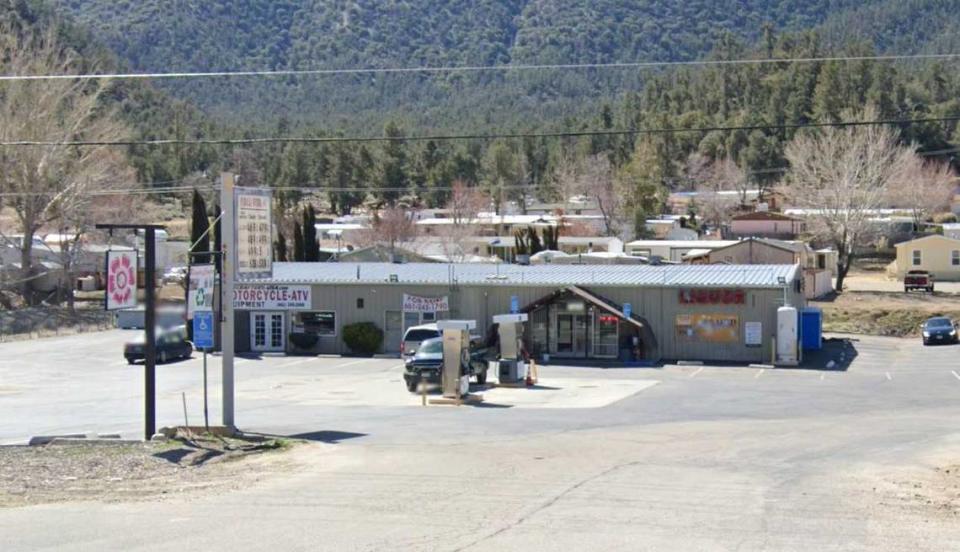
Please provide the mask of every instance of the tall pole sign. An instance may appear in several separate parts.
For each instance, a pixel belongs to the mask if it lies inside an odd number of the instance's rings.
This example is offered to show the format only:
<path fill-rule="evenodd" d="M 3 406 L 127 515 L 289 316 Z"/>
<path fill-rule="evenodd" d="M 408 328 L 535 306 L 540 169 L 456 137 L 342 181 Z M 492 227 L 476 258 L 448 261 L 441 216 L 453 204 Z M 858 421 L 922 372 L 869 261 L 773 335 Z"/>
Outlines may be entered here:
<path fill-rule="evenodd" d="M 235 319 L 234 298 L 236 281 L 272 278 L 272 192 L 268 189 L 235 187 L 235 175 L 223 172 L 221 191 L 223 249 L 222 253 L 223 267 L 221 272 L 223 296 L 222 306 L 223 320 L 221 341 L 222 345 L 222 417 L 224 426 L 235 427 L 234 375 L 234 331 Z"/>
<path fill-rule="evenodd" d="M 235 225 L 236 241 L 236 276 L 238 280 L 268 278 L 272 277 L 272 240 L 271 193 L 269 189 L 246 188 L 236 187 L 235 192 L 236 221 Z"/>
<path fill-rule="evenodd" d="M 121 224 L 96 224 L 97 229 L 129 229 L 143 232 L 145 245 L 144 274 L 145 280 L 143 285 L 145 298 L 144 325 L 145 336 L 144 365 L 144 440 L 150 440 L 155 433 L 156 419 L 156 390 L 155 381 L 156 347 L 156 231 L 164 227 L 157 225 Z M 108 288 L 106 292 L 106 309 L 111 310 L 134 307 L 137 303 L 137 252 L 108 252 L 107 257 Z"/>
<path fill-rule="evenodd" d="M 233 306 L 235 263 L 235 238 L 234 177 L 233 173 L 221 173 L 221 200 L 222 212 L 220 221 L 223 239 L 221 257 L 222 261 L 221 286 L 224 300 L 221 301 L 222 325 L 221 341 L 222 357 L 222 424 L 227 427 L 234 427 L 234 310 Z"/>

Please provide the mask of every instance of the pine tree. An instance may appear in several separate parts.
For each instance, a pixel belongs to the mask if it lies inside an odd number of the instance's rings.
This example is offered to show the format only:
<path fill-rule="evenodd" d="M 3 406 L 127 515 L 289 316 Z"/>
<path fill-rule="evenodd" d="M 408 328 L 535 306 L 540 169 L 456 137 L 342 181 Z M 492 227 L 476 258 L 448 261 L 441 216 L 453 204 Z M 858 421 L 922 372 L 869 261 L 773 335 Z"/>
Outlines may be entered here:
<path fill-rule="evenodd" d="M 304 257 L 304 262 L 319 262 L 319 243 L 317 239 L 316 226 L 316 214 L 313 206 L 308 204 L 303 210 L 302 217 L 302 234 Z"/>
<path fill-rule="evenodd" d="M 300 222 L 294 222 L 294 239 L 293 258 L 294 262 L 305 262 L 304 249 L 304 243 L 303 234 Z"/>
<path fill-rule="evenodd" d="M 278 230 L 278 234 L 277 239 L 275 243 L 275 260 L 278 262 L 287 262 L 287 246 L 286 239 L 282 231 L 283 230 Z"/>
<path fill-rule="evenodd" d="M 198 191 L 193 189 L 192 206 L 191 231 L 190 235 L 191 253 L 206 253 L 210 251 L 209 220 L 204 199 Z M 201 254 L 199 255 L 192 255 L 191 264 L 206 264 L 210 262 L 210 254 Z"/>

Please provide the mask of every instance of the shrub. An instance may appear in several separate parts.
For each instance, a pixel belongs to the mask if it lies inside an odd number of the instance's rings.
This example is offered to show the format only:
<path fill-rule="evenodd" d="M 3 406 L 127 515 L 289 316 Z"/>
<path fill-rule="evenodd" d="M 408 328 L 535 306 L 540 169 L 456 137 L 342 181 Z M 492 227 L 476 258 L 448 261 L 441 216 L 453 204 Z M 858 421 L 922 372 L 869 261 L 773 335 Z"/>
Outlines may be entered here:
<path fill-rule="evenodd" d="M 371 355 L 379 351 L 383 341 L 383 331 L 371 322 L 359 322 L 361 323 L 350 324 L 343 327 L 343 337 L 346 344 L 354 353 L 361 354 Z"/>

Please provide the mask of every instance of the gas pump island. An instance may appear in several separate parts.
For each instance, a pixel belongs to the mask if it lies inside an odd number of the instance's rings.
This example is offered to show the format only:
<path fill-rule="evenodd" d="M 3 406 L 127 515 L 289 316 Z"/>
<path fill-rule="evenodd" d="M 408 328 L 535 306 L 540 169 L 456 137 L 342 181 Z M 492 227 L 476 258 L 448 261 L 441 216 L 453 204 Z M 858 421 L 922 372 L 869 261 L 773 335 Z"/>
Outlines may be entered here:
<path fill-rule="evenodd" d="M 470 364 L 470 330 L 476 329 L 476 322 L 472 320 L 444 320 L 436 322 L 438 329 L 442 332 L 443 348 L 443 364 L 441 376 L 443 397 L 458 399 L 469 392 L 469 374 L 463 374 L 463 367 Z"/>
<path fill-rule="evenodd" d="M 522 353 L 523 330 L 524 324 L 528 319 L 528 315 L 524 313 L 493 315 L 493 321 L 498 327 L 500 353 L 497 367 L 498 381 L 502 384 L 515 384 L 523 381 L 526 374 L 526 368 Z"/>

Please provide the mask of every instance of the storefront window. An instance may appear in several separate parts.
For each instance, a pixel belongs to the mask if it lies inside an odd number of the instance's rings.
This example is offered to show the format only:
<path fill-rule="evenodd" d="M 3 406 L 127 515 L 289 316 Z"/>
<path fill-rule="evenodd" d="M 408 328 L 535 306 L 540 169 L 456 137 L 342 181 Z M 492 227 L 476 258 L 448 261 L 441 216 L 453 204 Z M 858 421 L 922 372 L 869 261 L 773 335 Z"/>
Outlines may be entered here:
<path fill-rule="evenodd" d="M 594 355 L 598 357 L 616 357 L 618 352 L 618 332 L 619 320 L 617 316 L 609 314 L 599 314 L 596 319 L 596 332 L 594 344 Z"/>
<path fill-rule="evenodd" d="M 306 333 L 310 333 L 322 336 L 336 336 L 336 314 L 332 311 L 317 311 L 315 312 L 297 312 L 295 318 L 295 325 Z"/>

